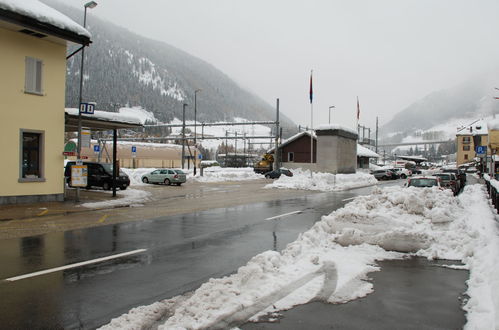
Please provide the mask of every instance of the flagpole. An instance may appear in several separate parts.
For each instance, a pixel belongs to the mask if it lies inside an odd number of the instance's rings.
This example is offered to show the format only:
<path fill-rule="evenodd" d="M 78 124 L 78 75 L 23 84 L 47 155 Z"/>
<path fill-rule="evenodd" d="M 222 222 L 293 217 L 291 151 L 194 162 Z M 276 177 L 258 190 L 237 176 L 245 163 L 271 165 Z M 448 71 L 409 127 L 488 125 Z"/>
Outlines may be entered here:
<path fill-rule="evenodd" d="M 311 140 L 311 150 L 310 169 L 310 173 L 312 179 L 313 177 L 313 170 L 312 172 L 313 164 L 313 95 L 312 80 L 313 70 L 311 70 L 310 81 L 310 94 L 311 114 L 311 128 L 310 132 Z"/>

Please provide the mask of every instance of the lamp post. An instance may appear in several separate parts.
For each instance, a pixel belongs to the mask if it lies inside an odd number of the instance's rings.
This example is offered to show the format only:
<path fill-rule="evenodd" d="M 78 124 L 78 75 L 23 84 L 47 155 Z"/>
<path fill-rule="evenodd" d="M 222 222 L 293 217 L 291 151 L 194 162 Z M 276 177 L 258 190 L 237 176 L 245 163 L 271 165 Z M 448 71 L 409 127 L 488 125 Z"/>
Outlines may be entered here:
<path fill-rule="evenodd" d="M 334 106 L 329 106 L 329 125 L 331 122 L 331 109 L 336 107 Z"/>
<path fill-rule="evenodd" d="M 78 134 L 77 155 L 77 159 L 80 160 L 81 158 L 81 145 L 82 141 L 81 137 L 82 133 L 82 123 L 81 108 L 82 98 L 83 78 L 84 62 L 85 46 L 83 46 L 81 54 L 80 82 L 79 87 L 79 96 L 78 109 L 79 107 L 78 116 Z M 86 28 L 86 20 L 87 8 L 95 8 L 98 4 L 94 1 L 89 1 L 84 6 L 84 13 L 83 28 Z M 76 189 L 76 201 L 78 202 L 80 198 L 80 191 L 78 186 Z"/>
<path fill-rule="evenodd" d="M 183 104 L 182 121 L 182 152 L 181 159 L 182 157 L 181 164 L 181 168 L 184 169 L 185 148 L 185 115 L 186 107 L 189 105 L 185 103 Z"/>
<path fill-rule="evenodd" d="M 196 175 L 196 171 L 197 151 L 197 93 L 203 90 L 200 89 L 198 89 L 194 91 L 194 167 L 193 172 L 194 176 Z"/>

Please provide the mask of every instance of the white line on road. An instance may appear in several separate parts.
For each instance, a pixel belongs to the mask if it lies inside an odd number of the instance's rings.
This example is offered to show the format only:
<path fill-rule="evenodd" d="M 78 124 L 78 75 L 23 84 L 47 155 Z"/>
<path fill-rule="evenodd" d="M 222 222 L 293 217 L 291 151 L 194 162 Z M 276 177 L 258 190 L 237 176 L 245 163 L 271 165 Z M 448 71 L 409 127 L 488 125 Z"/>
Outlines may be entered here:
<path fill-rule="evenodd" d="M 280 218 L 291 215 L 300 213 L 303 211 L 301 210 L 297 211 L 291 212 L 288 213 L 276 216 L 267 218 L 264 220 L 270 220 L 278 218 Z"/>
<path fill-rule="evenodd" d="M 139 249 L 131 251 L 100 258 L 82 262 L 71 264 L 64 266 L 59 267 L 45 270 L 18 276 L 5 279 L 5 281 L 15 281 L 28 278 L 46 274 L 59 271 L 78 267 L 90 264 L 109 260 L 118 258 L 135 254 L 140 253 L 147 251 L 147 249 Z"/>
<path fill-rule="evenodd" d="M 346 199 L 341 200 L 343 201 L 347 201 L 355 199 L 357 196 L 355 197 L 348 198 Z"/>

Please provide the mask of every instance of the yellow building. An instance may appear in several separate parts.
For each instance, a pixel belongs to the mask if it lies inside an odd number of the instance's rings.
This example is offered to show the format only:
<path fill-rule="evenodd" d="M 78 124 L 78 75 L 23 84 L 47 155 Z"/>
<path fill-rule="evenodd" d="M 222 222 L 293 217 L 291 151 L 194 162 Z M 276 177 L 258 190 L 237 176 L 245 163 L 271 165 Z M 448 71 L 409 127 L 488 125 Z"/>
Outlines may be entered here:
<path fill-rule="evenodd" d="M 488 146 L 488 135 L 487 126 L 482 121 L 478 121 L 474 123 L 465 127 L 460 128 L 456 134 L 457 146 L 457 158 L 456 156 L 457 166 L 474 161 L 474 158 L 477 156 L 475 151 L 477 146 Z"/>
<path fill-rule="evenodd" d="M 0 154 L 0 204 L 27 202 L 62 200 L 64 187 L 63 175 L 64 123 L 66 59 L 68 44 L 88 45 L 90 41 L 90 33 L 70 19 L 54 9 L 38 1 L 0 1 Z"/>

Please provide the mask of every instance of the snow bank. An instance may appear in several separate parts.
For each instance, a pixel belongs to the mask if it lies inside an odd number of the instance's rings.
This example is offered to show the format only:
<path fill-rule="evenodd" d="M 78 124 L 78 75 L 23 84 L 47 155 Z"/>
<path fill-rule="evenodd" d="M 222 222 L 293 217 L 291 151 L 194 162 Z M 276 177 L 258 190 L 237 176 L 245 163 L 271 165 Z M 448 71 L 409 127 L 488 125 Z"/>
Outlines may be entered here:
<path fill-rule="evenodd" d="M 217 166 L 214 166 L 203 169 L 203 176 L 198 175 L 194 177 L 195 176 L 189 176 L 189 180 L 201 182 L 213 182 L 236 181 L 255 180 L 265 178 L 260 174 L 258 174 L 253 171 L 253 168 L 224 168 Z"/>
<path fill-rule="evenodd" d="M 464 266 L 449 266 L 458 269 L 470 269 L 467 293 L 470 297 L 465 306 L 468 320 L 465 329 L 495 329 L 498 323 L 499 263 L 499 234 L 494 216 L 488 203 L 483 186 L 467 186 L 459 197 L 454 197 L 448 190 L 393 187 L 376 189 L 372 195 L 358 197 L 344 207 L 324 217 L 281 252 L 267 251 L 256 256 L 231 276 L 210 280 L 170 311 L 171 315 L 159 329 L 183 329 L 226 328 L 237 325 L 248 319 L 248 313 L 243 311 L 270 313 L 290 308 L 295 305 L 305 303 L 313 299 L 320 299 L 335 303 L 342 303 L 365 296 L 374 290 L 373 284 L 368 281 L 368 273 L 380 269 L 374 264 L 377 260 L 401 258 L 408 254 L 430 258 L 462 260 Z M 139 328 L 141 315 L 148 315 L 146 305 L 139 314 L 130 312 L 112 321 L 105 329 Z M 409 254 L 387 251 L 387 249 L 413 252 Z"/>
<path fill-rule="evenodd" d="M 117 191 L 117 198 L 98 202 L 93 202 L 85 203 L 81 204 L 82 207 L 91 208 L 111 208 L 123 206 L 128 206 L 132 207 L 143 206 L 142 202 L 143 203 L 149 200 L 151 193 L 146 191 L 135 189 L 129 189 L 125 190 L 121 190 Z M 99 191 L 106 194 L 111 194 L 111 191 Z"/>
<path fill-rule="evenodd" d="M 360 172 L 353 174 L 335 174 L 316 172 L 313 173 L 313 177 L 311 178 L 309 170 L 296 169 L 292 169 L 293 177 L 282 176 L 271 184 L 265 186 L 265 188 L 296 189 L 326 191 L 336 191 L 374 185 L 378 182 L 373 175 L 364 172 Z"/>
<path fill-rule="evenodd" d="M 129 176 L 130 180 L 130 185 L 133 186 L 138 186 L 142 185 L 144 186 L 148 184 L 146 184 L 142 182 L 142 175 L 150 173 L 156 169 L 154 168 L 139 168 L 135 169 L 127 168 L 120 168 L 120 170 L 127 174 Z"/>

